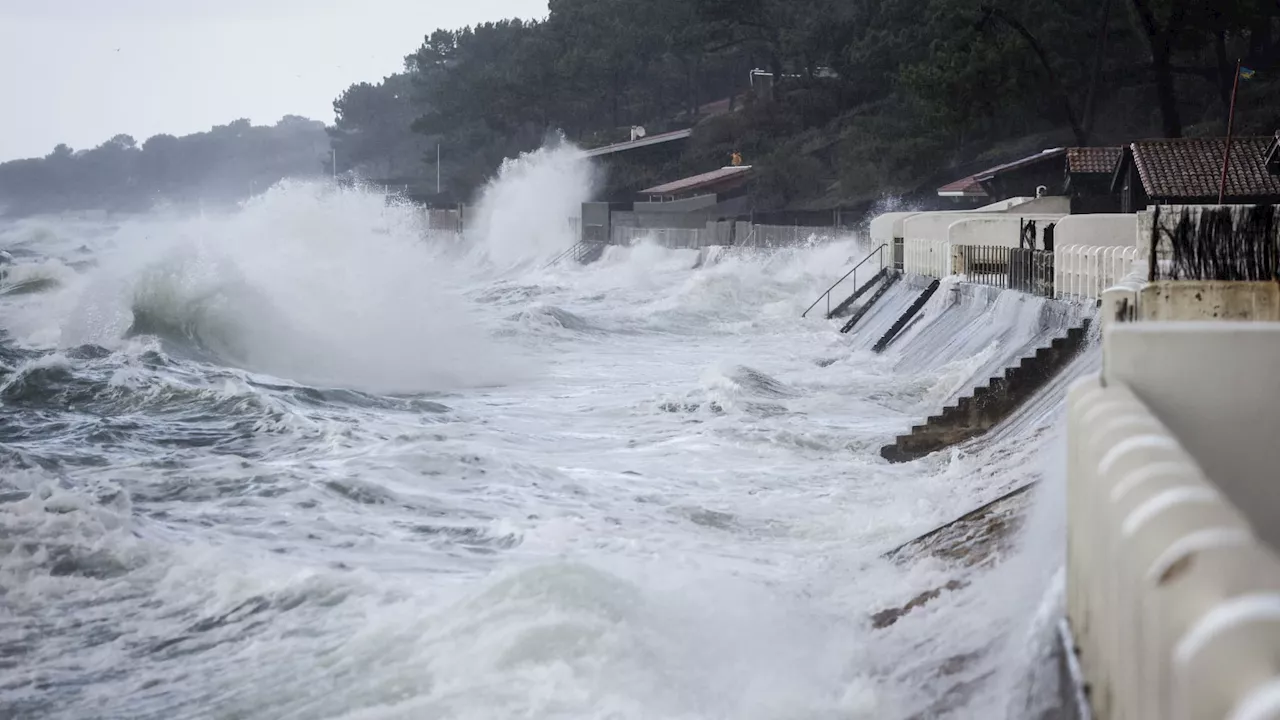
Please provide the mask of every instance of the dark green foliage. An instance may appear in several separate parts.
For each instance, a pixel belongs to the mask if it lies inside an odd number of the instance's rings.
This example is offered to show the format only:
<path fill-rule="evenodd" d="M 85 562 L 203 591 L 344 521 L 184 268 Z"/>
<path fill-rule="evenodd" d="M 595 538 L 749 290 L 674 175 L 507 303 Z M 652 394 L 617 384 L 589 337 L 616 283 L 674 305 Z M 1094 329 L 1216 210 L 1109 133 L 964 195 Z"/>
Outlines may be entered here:
<path fill-rule="evenodd" d="M 759 168 L 755 209 L 818 208 L 864 204 L 889 194 L 928 197 L 936 184 L 1051 145 L 1118 143 L 1149 136 L 1222 134 L 1237 57 L 1259 74 L 1241 87 L 1237 130 L 1268 134 L 1280 126 L 1280 6 L 1270 0 L 603 0 L 550 0 L 545 20 L 505 20 L 457 30 L 435 29 L 406 60 L 404 72 L 376 84 L 354 84 L 334 104 L 336 119 L 329 131 L 340 169 L 371 179 L 435 179 L 437 146 L 441 148 L 444 192 L 465 200 L 496 171 L 503 159 L 535 148 L 557 132 L 588 148 L 628 139 L 630 126 L 643 124 L 651 134 L 694 125 L 694 135 L 681 156 L 658 153 L 612 158 L 604 191 L 609 199 L 627 199 L 646 186 L 726 165 L 734 151 Z M 158 181 L 177 183 L 192 162 L 209 164 L 187 139 L 151 138 L 139 149 L 124 135 L 90 152 L 73 154 L 66 150 L 0 171 L 0 188 L 18 170 L 38 186 L 107 203 L 155 195 Z M 775 74 L 769 89 L 749 84 L 753 67 Z M 248 159 L 228 163 L 246 173 Z"/>
<path fill-rule="evenodd" d="M 735 150 L 761 169 L 755 197 L 757 209 L 861 203 L 886 194 L 911 193 L 980 162 L 998 163 L 1041 142 L 1068 144 L 1117 142 L 1156 134 L 1221 133 L 1235 57 L 1245 58 L 1261 75 L 1241 91 L 1241 130 L 1269 132 L 1280 119 L 1271 102 L 1280 68 L 1275 3 L 1241 0 L 1210 4 L 1179 0 L 605 0 L 552 0 L 545 21 L 506 21 L 432 34 L 406 62 L 420 116 L 413 127 L 440 140 L 446 150 L 445 180 L 461 196 L 476 188 L 505 157 L 534 148 L 553 130 L 589 147 L 626 139 L 628 126 L 642 124 L 652 132 L 696 124 L 695 136 L 682 158 L 615 159 L 605 192 L 619 199 L 649 184 L 724 165 Z M 771 91 L 755 92 L 747 83 L 752 67 L 775 74 Z M 723 101 L 715 113 L 705 111 L 713 101 Z"/>

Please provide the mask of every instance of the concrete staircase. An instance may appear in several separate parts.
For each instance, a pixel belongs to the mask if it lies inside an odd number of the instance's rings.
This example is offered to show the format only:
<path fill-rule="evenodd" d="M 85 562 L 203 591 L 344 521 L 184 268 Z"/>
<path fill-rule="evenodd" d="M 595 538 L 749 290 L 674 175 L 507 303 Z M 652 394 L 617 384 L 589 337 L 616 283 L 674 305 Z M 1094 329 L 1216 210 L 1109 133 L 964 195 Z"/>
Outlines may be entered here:
<path fill-rule="evenodd" d="M 570 260 L 583 264 L 587 264 L 597 261 L 602 255 L 608 243 L 584 240 L 577 243 L 554 258 L 544 266 L 543 270 L 549 268 L 565 260 Z"/>
<path fill-rule="evenodd" d="M 851 317 L 841 328 L 840 333 L 848 333 L 888 291 L 901 278 L 901 274 L 896 271 L 888 269 L 882 269 L 875 277 L 861 288 L 849 299 L 837 307 L 837 311 L 843 308 L 878 282 L 880 282 L 874 294 L 858 307 Z M 832 315 L 837 316 L 837 312 L 833 311 Z"/>
<path fill-rule="evenodd" d="M 883 352 L 906 326 L 911 321 L 937 290 L 941 282 L 935 278 L 925 289 L 872 348 L 874 352 L 879 353 Z"/>
<path fill-rule="evenodd" d="M 881 448 L 881 456 L 891 462 L 906 462 L 959 443 L 982 434 L 1012 414 L 1073 359 L 1086 343 L 1089 321 L 1085 319 L 1080 326 L 1068 329 L 1065 335 L 1056 338 L 1048 345 L 1038 348 L 1034 354 L 1021 359 L 1019 363 L 1006 369 L 1003 374 L 994 378 L 939 414 L 928 418 L 924 424 L 913 427 L 910 433 L 897 437 L 894 443 Z"/>
<path fill-rule="evenodd" d="M 893 272 L 886 268 L 883 268 L 847 298 L 828 313 L 827 319 L 832 319 L 844 316 L 852 307 L 853 303 L 878 283 L 885 278 L 886 275 Z M 869 304 L 864 304 L 864 307 L 869 307 Z"/>

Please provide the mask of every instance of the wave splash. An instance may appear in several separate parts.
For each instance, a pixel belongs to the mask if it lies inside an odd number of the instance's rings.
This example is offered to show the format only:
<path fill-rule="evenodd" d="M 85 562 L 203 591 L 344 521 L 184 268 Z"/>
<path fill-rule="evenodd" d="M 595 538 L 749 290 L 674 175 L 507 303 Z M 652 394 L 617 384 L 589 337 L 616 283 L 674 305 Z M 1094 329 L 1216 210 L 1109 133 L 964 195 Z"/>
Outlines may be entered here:
<path fill-rule="evenodd" d="M 231 214 L 196 217 L 150 217 L 124 224 L 116 233 L 98 271 L 92 274 L 69 315 L 61 320 L 60 345 L 65 348 L 91 343 L 115 348 L 126 338 L 141 334 L 156 335 L 182 355 L 313 384 L 334 385 L 378 392 L 417 392 L 499 383 L 512 377 L 511 351 L 498 351 L 457 295 L 458 289 L 432 247 L 422 241 L 415 209 L 387 205 L 381 196 L 311 184 L 283 184 Z"/>

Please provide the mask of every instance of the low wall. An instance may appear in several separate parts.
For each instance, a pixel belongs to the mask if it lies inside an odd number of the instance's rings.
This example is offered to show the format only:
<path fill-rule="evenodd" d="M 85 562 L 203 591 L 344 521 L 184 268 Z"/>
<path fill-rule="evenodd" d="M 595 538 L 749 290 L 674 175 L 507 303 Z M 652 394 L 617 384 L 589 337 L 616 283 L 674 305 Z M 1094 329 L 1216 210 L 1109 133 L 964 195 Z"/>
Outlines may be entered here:
<path fill-rule="evenodd" d="M 903 220 L 903 237 L 908 241 L 913 239 L 943 241 L 951 241 L 950 230 L 953 224 L 964 221 L 974 220 L 989 224 L 990 228 L 1002 228 L 1012 224 L 1011 248 L 1018 246 L 1018 228 L 1021 221 L 1035 220 L 1039 226 L 1046 222 L 1056 222 L 1064 215 L 1040 212 L 1009 213 L 972 212 L 921 212 Z M 996 232 L 995 237 L 1005 239 L 971 243 L 989 245 L 1005 243 L 1010 236 L 1006 233 Z"/>
<path fill-rule="evenodd" d="M 1229 320 L 1280 321 L 1280 285 L 1270 282 L 1184 281 L 1158 281 L 1144 284 L 1138 295 L 1137 319 L 1158 321 L 1181 320 Z"/>
<path fill-rule="evenodd" d="M 869 235 L 873 245 L 890 244 L 897 239 L 903 238 L 903 224 L 906 219 L 917 214 L 917 212 L 893 212 L 880 215 L 873 218 L 870 224 Z"/>
<path fill-rule="evenodd" d="M 1259 718 L 1280 716 L 1280 655 L 1280 561 L 1272 552 L 1280 527 L 1269 521 L 1280 507 L 1272 482 L 1280 455 L 1273 428 L 1280 427 L 1280 379 L 1270 361 L 1280 353 L 1280 325 L 1233 323 L 1129 323 L 1112 325 L 1106 332 L 1103 375 L 1080 380 L 1069 393 L 1067 419 L 1068 461 L 1068 615 L 1095 718 Z M 1197 382 L 1209 368 L 1218 382 Z M 1232 714 L 1245 708 L 1262 709 L 1256 714 Z"/>
<path fill-rule="evenodd" d="M 1055 243 L 1059 246 L 1071 245 L 1101 247 L 1138 247 L 1138 219 L 1136 214 L 1084 214 L 1063 217 L 1055 229 Z"/>
<path fill-rule="evenodd" d="M 1048 224 L 1060 222 L 1061 216 L 1045 215 L 1027 216 L 1002 214 L 985 217 L 968 217 L 955 221 L 948 226 L 946 239 L 953 245 L 990 246 L 1016 248 L 1021 246 L 1021 234 L 1024 222 L 1031 221 L 1036 223 L 1035 233 L 1036 247 L 1041 247 L 1044 229 Z"/>

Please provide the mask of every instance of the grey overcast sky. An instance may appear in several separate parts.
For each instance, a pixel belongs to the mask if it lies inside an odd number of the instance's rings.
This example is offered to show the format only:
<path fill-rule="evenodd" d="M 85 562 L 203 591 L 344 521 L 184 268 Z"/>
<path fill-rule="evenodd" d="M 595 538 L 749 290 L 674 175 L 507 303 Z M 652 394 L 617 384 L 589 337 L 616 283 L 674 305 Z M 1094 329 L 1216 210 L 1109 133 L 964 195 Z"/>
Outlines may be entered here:
<path fill-rule="evenodd" d="M 79 149 L 94 147 L 117 133 L 129 133 L 140 142 L 156 133 L 187 134 L 244 117 L 258 124 L 271 124 L 288 113 L 332 123 L 332 101 L 352 82 L 376 81 L 401 69 L 404 56 L 416 49 L 429 32 L 439 27 L 452 28 L 509 17 L 542 18 L 548 13 L 546 0 L 113 0 L 0 0 L 0 95 L 6 107 L 0 115 L 0 160 L 45 155 L 60 141 Z"/>

